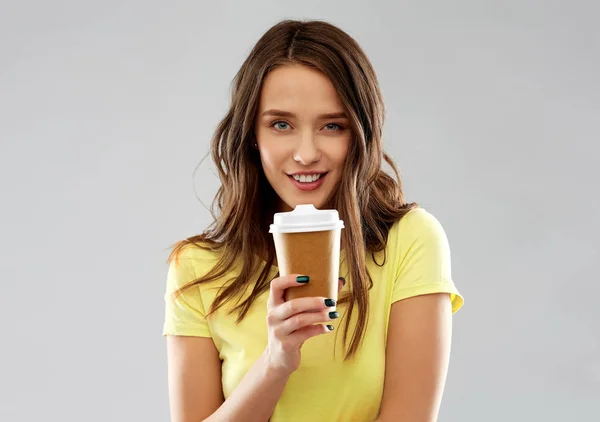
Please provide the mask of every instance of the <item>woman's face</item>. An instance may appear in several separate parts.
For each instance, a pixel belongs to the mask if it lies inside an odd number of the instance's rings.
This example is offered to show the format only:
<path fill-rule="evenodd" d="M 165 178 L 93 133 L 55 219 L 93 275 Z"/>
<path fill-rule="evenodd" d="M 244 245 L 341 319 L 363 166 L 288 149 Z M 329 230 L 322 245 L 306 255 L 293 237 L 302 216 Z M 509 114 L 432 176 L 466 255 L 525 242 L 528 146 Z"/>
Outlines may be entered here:
<path fill-rule="evenodd" d="M 276 68 L 267 75 L 263 84 L 257 116 L 255 134 L 264 172 L 268 181 L 280 198 L 280 211 L 289 211 L 299 204 L 313 204 L 317 209 L 327 206 L 341 180 L 343 167 L 349 148 L 352 135 L 349 121 L 344 108 L 329 78 L 319 71 L 302 65 L 287 65 Z"/>

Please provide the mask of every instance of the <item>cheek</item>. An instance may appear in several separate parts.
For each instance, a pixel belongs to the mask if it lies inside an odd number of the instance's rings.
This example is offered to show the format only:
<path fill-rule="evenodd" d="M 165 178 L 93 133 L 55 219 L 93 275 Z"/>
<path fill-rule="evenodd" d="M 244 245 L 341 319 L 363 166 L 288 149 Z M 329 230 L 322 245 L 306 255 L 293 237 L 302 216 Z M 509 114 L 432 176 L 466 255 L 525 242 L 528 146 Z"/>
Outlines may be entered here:
<path fill-rule="evenodd" d="M 341 140 L 336 146 L 336 147 L 331 149 L 329 156 L 331 157 L 331 161 L 337 166 L 340 171 L 344 165 L 346 158 L 347 160 L 348 153 L 350 149 L 350 139 L 347 140 Z"/>
<path fill-rule="evenodd" d="M 263 167 L 266 174 L 272 174 L 280 171 L 285 160 L 284 153 L 280 148 L 274 147 L 267 142 L 265 142 L 260 145 L 260 152 L 261 160 Z"/>

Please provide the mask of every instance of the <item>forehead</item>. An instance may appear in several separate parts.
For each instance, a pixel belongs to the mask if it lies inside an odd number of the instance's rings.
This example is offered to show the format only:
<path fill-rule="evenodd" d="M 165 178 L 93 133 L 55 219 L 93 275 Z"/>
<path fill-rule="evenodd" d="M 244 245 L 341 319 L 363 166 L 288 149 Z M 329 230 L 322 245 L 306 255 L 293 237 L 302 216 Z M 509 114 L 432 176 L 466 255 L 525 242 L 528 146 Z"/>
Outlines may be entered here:
<path fill-rule="evenodd" d="M 302 65 L 286 65 L 277 68 L 270 72 L 264 80 L 261 92 L 259 109 L 262 111 L 273 108 L 289 111 L 296 113 L 315 114 L 344 111 L 344 108 L 330 79 L 321 71 Z"/>

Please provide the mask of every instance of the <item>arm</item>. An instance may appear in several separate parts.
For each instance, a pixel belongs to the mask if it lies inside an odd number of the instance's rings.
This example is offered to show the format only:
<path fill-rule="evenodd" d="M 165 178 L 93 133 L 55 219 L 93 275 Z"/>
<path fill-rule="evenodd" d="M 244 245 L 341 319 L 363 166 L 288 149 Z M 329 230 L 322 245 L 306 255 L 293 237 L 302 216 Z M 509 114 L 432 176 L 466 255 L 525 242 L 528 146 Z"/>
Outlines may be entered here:
<path fill-rule="evenodd" d="M 171 418 L 172 422 L 202 421 L 218 409 L 224 401 L 221 385 L 221 364 L 218 353 L 211 338 L 167 335 L 168 381 Z"/>
<path fill-rule="evenodd" d="M 265 422 L 270 418 L 290 376 L 300 365 L 300 350 L 304 342 L 312 337 L 330 332 L 333 327 L 319 323 L 338 317 L 331 315 L 328 308 L 332 305 L 323 298 L 299 298 L 284 302 L 283 295 L 285 289 L 297 286 L 308 281 L 296 278 L 296 274 L 277 278 L 272 281 L 267 310 L 268 343 L 267 347 L 228 398 L 224 400 L 221 381 L 221 363 L 218 352 L 211 338 L 196 337 L 168 336 L 169 393 L 170 397 L 172 422 L 226 421 L 231 422 Z"/>
<path fill-rule="evenodd" d="M 172 422 L 229 421 L 268 421 L 281 395 L 288 378 L 288 376 L 269 370 L 263 356 L 254 364 L 230 397 L 224 401 L 221 383 L 221 363 L 212 339 L 208 338 L 194 337 L 168 336 L 169 391 Z"/>
<path fill-rule="evenodd" d="M 418 296 L 395 302 L 392 306 L 390 318 L 386 351 L 386 366 L 383 398 L 378 421 L 411 422 L 436 422 L 448 369 L 451 342 L 452 320 L 452 305 L 448 294 L 439 293 Z"/>

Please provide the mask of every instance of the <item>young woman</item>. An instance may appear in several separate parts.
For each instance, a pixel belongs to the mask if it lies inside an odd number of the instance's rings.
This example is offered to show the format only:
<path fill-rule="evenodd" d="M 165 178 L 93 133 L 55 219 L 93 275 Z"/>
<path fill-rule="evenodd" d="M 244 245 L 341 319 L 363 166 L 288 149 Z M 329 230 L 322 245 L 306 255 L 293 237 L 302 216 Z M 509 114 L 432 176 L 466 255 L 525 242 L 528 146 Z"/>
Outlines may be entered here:
<path fill-rule="evenodd" d="M 357 42 L 336 26 L 320 21 L 282 21 L 266 32 L 254 47 L 233 81 L 231 107 L 217 129 L 212 144 L 212 157 L 217 166 L 222 185 L 214 201 L 219 211 L 208 231 L 175 244 L 169 260 L 164 331 L 168 347 L 168 372 L 171 415 L 174 422 L 224 421 L 365 421 L 424 422 L 437 420 L 450 354 L 452 313 L 464 303 L 452 280 L 448 239 L 436 218 L 422 208 L 404 201 L 396 165 L 381 149 L 384 108 L 375 72 Z M 342 232 L 339 297 L 335 312 L 326 297 L 302 298 L 284 301 L 284 291 L 310 281 L 310 273 L 279 277 L 273 241 L 268 229 L 275 212 L 292 210 L 297 204 L 312 204 L 319 209 L 337 209 L 346 226 Z M 382 170 L 383 159 L 392 167 L 396 180 Z"/>

